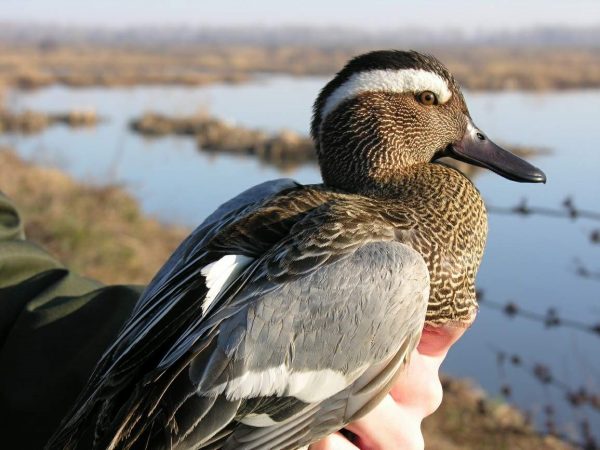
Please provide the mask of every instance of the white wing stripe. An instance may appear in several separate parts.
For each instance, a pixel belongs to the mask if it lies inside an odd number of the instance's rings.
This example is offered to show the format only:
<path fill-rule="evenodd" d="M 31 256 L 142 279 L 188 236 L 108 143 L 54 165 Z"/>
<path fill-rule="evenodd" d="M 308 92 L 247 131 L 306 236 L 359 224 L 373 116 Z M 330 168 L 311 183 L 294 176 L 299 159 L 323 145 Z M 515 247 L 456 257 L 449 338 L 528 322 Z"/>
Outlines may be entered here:
<path fill-rule="evenodd" d="M 206 284 L 208 291 L 202 305 L 202 313 L 205 314 L 207 310 L 223 289 L 225 289 L 234 278 L 253 261 L 253 258 L 241 255 L 226 255 L 220 259 L 206 266 L 201 270 L 201 274 L 206 278 Z"/>
<path fill-rule="evenodd" d="M 199 392 L 199 395 L 212 395 L 225 394 L 228 400 L 236 400 L 255 397 L 275 395 L 280 396 L 292 396 L 306 403 L 312 403 L 319 402 L 334 395 L 344 389 L 355 380 L 356 374 L 346 374 L 330 369 L 296 372 L 282 364 L 262 371 L 249 371 L 240 376 L 225 383 L 215 386 L 206 392 Z M 356 372 L 362 373 L 362 369 Z"/>
<path fill-rule="evenodd" d="M 254 427 L 266 427 L 279 424 L 274 420 L 267 414 L 250 414 L 245 416 L 239 421 L 242 423 Z"/>

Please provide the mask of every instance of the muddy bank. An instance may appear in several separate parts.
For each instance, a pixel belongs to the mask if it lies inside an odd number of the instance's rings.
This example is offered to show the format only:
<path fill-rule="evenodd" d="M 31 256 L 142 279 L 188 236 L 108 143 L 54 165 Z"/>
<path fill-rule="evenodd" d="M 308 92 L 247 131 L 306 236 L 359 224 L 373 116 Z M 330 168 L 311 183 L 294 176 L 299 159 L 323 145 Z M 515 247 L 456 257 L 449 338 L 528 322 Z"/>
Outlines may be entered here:
<path fill-rule="evenodd" d="M 137 201 L 122 188 L 111 185 L 100 186 L 78 182 L 60 170 L 42 167 L 26 162 L 10 149 L 0 147 L 0 190 L 14 200 L 23 215 L 28 238 L 48 249 L 51 253 L 77 272 L 108 284 L 146 284 L 190 231 L 185 228 L 163 225 L 155 219 L 143 213 Z"/>
<path fill-rule="evenodd" d="M 442 405 L 433 415 L 425 419 L 422 426 L 427 449 L 438 450 L 560 450 L 575 449 L 571 445 L 556 437 L 537 433 L 526 416 L 517 409 L 506 403 L 488 397 L 485 392 L 477 388 L 470 381 L 446 376 L 441 376 L 444 395 Z"/>
<path fill-rule="evenodd" d="M 94 110 L 75 110 L 65 113 L 47 113 L 34 111 L 12 112 L 4 109 L 0 109 L 0 132 L 30 134 L 42 131 L 49 126 L 57 124 L 63 124 L 72 127 L 91 127 L 96 125 L 101 120 Z"/>
<path fill-rule="evenodd" d="M 171 117 L 155 113 L 146 113 L 141 117 L 132 121 L 129 127 L 136 132 L 148 137 L 157 137 L 167 135 L 191 136 L 196 139 L 199 149 L 207 152 L 246 155 L 256 157 L 263 163 L 273 165 L 280 169 L 290 169 L 303 164 L 316 164 L 316 155 L 314 145 L 310 138 L 288 130 L 281 131 L 274 134 L 269 134 L 263 131 L 241 127 L 205 114 L 190 116 Z M 468 176 L 475 175 L 480 169 L 474 166 L 451 159 L 445 158 L 444 162 L 457 168 Z M 506 146 L 514 153 L 523 157 L 535 156 L 546 152 L 546 150 L 519 146 Z"/>

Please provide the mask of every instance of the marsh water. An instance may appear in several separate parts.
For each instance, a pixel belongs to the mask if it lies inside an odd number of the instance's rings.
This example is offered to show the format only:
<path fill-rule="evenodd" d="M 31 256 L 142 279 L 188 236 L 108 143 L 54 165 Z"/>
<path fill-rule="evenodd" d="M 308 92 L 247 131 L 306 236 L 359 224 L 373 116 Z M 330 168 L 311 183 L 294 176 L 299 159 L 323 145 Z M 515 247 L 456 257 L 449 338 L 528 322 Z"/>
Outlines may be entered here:
<path fill-rule="evenodd" d="M 53 87 L 34 92 L 12 92 L 8 97 L 9 108 L 60 112 L 76 108 L 94 108 L 105 120 L 93 129 L 78 129 L 56 126 L 34 136 L 2 135 L 0 143 L 14 147 L 23 158 L 58 168 L 85 182 L 121 184 L 139 200 L 144 210 L 164 221 L 193 227 L 222 202 L 251 185 L 274 177 L 289 176 L 307 184 L 320 181 L 316 166 L 303 166 L 283 173 L 256 160 L 199 151 L 193 139 L 185 137 L 144 138 L 129 131 L 127 122 L 147 111 L 184 115 L 202 110 L 245 126 L 273 131 L 286 128 L 307 134 L 312 102 L 325 80 L 321 78 L 263 77 L 249 84 L 200 87 L 75 88 Z M 574 91 L 555 93 L 465 93 L 474 120 L 494 141 L 545 148 L 549 153 L 535 157 L 534 163 L 545 170 L 549 180 L 546 185 L 515 184 L 489 172 L 482 172 L 474 179 L 488 205 L 513 207 L 525 197 L 530 205 L 558 208 L 568 195 L 579 208 L 600 211 L 600 91 Z M 600 391 L 600 336 L 564 326 L 545 328 L 545 324 L 518 316 L 511 318 L 483 303 L 476 322 L 450 354 L 442 368 L 447 373 L 472 379 L 494 397 L 502 384 L 509 383 L 512 388 L 512 401 L 534 415 L 538 425 L 544 422 L 543 406 L 553 404 L 563 431 L 573 430 L 577 421 L 586 416 L 600 430 L 600 414 L 587 407 L 573 409 L 564 399 L 564 392 L 551 385 L 543 385 L 530 374 L 535 363 L 549 366 L 555 379 L 574 389 L 580 386 L 594 392 Z M 598 222 L 541 216 L 490 215 L 489 240 L 477 282 L 488 300 L 501 303 L 513 300 L 518 306 L 542 314 L 554 307 L 560 317 L 591 325 L 600 322 L 600 281 L 577 276 L 578 263 L 600 272 L 600 244 L 593 244 L 588 235 L 600 226 Z M 520 354 L 525 367 L 508 366 L 499 371 L 496 355 L 497 350 Z"/>

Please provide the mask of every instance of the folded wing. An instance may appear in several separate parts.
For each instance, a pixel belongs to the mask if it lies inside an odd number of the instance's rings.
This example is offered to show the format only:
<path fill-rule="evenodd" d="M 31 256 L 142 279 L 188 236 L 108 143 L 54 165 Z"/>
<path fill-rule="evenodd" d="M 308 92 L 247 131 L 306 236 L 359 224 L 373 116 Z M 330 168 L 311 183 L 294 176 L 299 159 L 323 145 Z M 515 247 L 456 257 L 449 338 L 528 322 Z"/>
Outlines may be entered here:
<path fill-rule="evenodd" d="M 96 448 L 296 448 L 337 429 L 371 409 L 388 390 L 394 376 L 415 347 L 423 325 L 429 289 L 428 270 L 421 256 L 409 247 L 396 241 L 394 230 L 386 225 L 366 221 L 350 211 L 344 202 L 328 201 L 306 207 L 306 200 L 294 220 L 257 232 L 254 241 L 245 226 L 241 240 L 235 226 L 241 216 L 230 212 L 225 226 L 211 225 L 210 237 L 187 242 L 173 268 L 159 273 L 113 347 L 106 354 L 73 412 L 48 448 L 76 448 L 84 427 L 96 424 Z M 254 246 L 263 241 L 263 252 L 236 254 L 236 241 Z M 269 217 L 278 215 L 269 209 Z"/>

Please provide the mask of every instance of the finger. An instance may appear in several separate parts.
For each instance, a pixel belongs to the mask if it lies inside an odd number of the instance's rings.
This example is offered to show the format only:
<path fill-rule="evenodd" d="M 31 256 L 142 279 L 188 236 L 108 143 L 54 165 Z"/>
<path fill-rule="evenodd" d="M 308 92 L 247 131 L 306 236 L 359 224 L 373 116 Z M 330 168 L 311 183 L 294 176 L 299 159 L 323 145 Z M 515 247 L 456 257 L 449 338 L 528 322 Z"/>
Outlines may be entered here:
<path fill-rule="evenodd" d="M 357 446 L 363 450 L 384 450 L 393 449 L 422 450 L 424 446 L 423 438 L 420 427 L 421 419 L 412 411 L 397 403 L 388 394 L 374 410 L 362 418 L 345 427 L 358 436 Z"/>
<path fill-rule="evenodd" d="M 391 390 L 392 397 L 399 403 L 412 410 L 422 418 L 426 417 L 436 411 L 442 402 L 443 391 L 439 377 L 439 369 L 449 350 L 453 344 L 459 340 L 467 328 L 448 325 L 437 327 L 425 326 L 417 350 L 413 352 L 408 365 Z"/>
<path fill-rule="evenodd" d="M 367 416 L 351 424 L 347 428 L 358 436 L 356 443 L 361 450 L 381 450 L 394 448 L 412 450 L 424 449 L 424 443 L 420 427 L 423 418 L 433 413 L 441 404 L 443 392 L 439 376 L 439 368 L 451 346 L 461 337 L 466 328 L 445 326 L 443 327 L 425 327 L 418 349 L 413 352 L 409 363 L 393 387 L 390 394 Z"/>
<path fill-rule="evenodd" d="M 443 325 L 445 326 L 430 326 L 426 325 L 423 330 L 421 338 L 418 347 L 419 353 L 431 356 L 445 356 L 452 345 L 463 335 L 467 328 L 463 326 Z"/>
<path fill-rule="evenodd" d="M 416 351 L 411 356 L 410 364 L 406 368 L 404 372 L 399 376 L 390 393 L 393 399 L 400 404 L 406 409 L 413 412 L 419 420 L 421 420 L 434 412 L 440 406 L 443 395 L 443 391 L 439 377 L 439 369 L 440 365 L 443 360 L 443 356 L 425 356 Z"/>
<path fill-rule="evenodd" d="M 335 433 L 328 436 L 328 437 L 310 445 L 309 450 L 359 450 L 359 448 L 354 445 L 343 436 L 339 433 Z"/>

